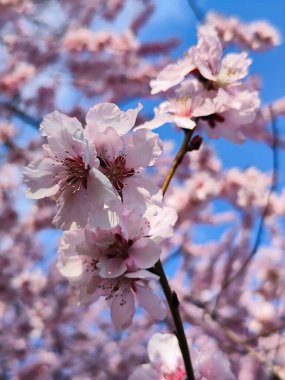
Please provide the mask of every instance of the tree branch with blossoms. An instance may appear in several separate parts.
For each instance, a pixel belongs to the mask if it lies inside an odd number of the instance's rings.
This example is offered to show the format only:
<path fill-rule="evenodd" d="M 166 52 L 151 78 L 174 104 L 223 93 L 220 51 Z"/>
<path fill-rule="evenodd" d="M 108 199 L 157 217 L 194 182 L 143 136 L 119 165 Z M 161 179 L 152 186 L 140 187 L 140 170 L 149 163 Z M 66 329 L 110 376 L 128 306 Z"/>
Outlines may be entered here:
<path fill-rule="evenodd" d="M 184 329 L 179 310 L 179 300 L 177 294 L 173 291 L 171 289 L 162 265 L 160 259 L 155 265 L 155 273 L 159 275 L 160 281 L 162 287 L 169 306 L 175 327 L 175 334 L 178 340 L 184 363 L 187 377 L 190 380 L 195 380 L 194 373 L 187 341 L 185 334 Z M 176 156 L 170 169 L 162 186 L 163 196 L 167 190 L 171 180 L 174 175 L 176 170 L 183 159 L 185 155 L 189 150 L 190 143 L 194 130 L 185 130 L 184 133 L 185 133 L 183 142 Z"/>
<path fill-rule="evenodd" d="M 193 380 L 282 379 L 285 375 L 284 313 L 285 243 L 284 237 L 285 193 L 273 186 L 272 175 L 253 167 L 241 168 L 241 162 L 251 163 L 250 158 L 237 161 L 237 167 L 230 167 L 222 152 L 214 153 L 213 140 L 222 139 L 229 149 L 235 144 L 234 154 L 247 152 L 244 142 L 264 143 L 273 148 L 275 180 L 278 172 L 277 149 L 285 149 L 284 141 L 277 135 L 275 122 L 269 129 L 269 123 L 285 113 L 284 98 L 261 106 L 259 81 L 250 74 L 250 51 L 262 52 L 280 45 L 280 33 L 267 22 L 248 22 L 214 13 L 205 14 L 194 0 L 189 3 L 198 21 L 197 42 L 173 63 L 168 53 L 178 45 L 175 36 L 164 41 L 140 41 L 154 10 L 160 12 L 160 3 L 149 0 L 101 0 L 42 2 L 6 0 L 0 7 L 1 51 L 3 58 L 1 65 L 0 138 L 1 147 L 0 186 L 0 256 L 1 278 L 0 290 L 1 360 L 0 377 L 40 380 L 44 377 L 57 379 L 160 380 Z M 181 129 L 184 139 L 174 159 L 172 152 L 177 142 L 161 141 L 155 129 L 164 125 L 166 131 Z M 141 104 L 129 107 L 127 102 L 137 99 L 149 109 L 150 94 L 159 96 L 153 117 L 140 114 Z M 22 173 L 28 196 L 38 202 L 25 200 L 20 178 Z M 237 274 L 236 278 L 219 294 L 222 284 Z M 127 16 L 131 4 L 137 5 L 135 14 Z M 251 237 L 260 222 L 254 244 Z M 42 138 L 34 139 L 38 128 Z M 235 45 L 232 53 L 224 49 Z M 268 53 L 263 61 L 270 62 Z"/>

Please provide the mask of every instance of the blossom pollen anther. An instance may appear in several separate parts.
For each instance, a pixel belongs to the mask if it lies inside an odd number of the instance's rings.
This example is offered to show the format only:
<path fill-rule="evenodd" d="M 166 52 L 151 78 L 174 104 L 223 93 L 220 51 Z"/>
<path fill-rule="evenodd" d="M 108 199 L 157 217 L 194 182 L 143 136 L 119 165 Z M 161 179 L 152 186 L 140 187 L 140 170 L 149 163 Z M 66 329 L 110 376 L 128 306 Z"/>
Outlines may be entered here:
<path fill-rule="evenodd" d="M 63 165 L 64 171 L 59 173 L 55 176 L 60 182 L 60 191 L 61 193 L 70 187 L 74 195 L 80 189 L 82 185 L 87 190 L 87 184 L 88 176 L 90 169 L 89 165 L 86 167 L 81 156 L 73 157 L 67 157 L 60 161 L 58 159 L 56 160 Z"/>
<path fill-rule="evenodd" d="M 103 174 L 105 174 L 113 185 L 120 195 L 123 189 L 126 184 L 124 182 L 125 179 L 131 177 L 135 174 L 135 170 L 132 168 L 127 168 L 126 165 L 126 160 L 125 155 L 120 155 L 117 157 L 112 161 L 102 157 L 99 157 L 100 164 Z"/>

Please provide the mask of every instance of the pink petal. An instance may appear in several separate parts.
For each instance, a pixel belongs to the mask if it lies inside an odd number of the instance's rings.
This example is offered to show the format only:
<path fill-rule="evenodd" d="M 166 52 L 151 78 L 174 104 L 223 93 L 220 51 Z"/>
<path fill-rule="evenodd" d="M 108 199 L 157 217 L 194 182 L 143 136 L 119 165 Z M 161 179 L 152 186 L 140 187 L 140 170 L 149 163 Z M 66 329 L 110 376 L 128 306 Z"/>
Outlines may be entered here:
<path fill-rule="evenodd" d="M 78 130 L 82 131 L 83 129 L 81 123 L 75 118 L 68 117 L 68 116 L 57 111 L 52 113 L 45 116 L 40 128 L 42 135 L 47 137 L 50 147 L 54 154 L 60 157 L 65 156 L 67 151 L 70 153 L 80 154 L 83 152 L 85 144 L 81 141 L 81 142 L 72 138 Z"/>
<path fill-rule="evenodd" d="M 135 287 L 136 296 L 140 305 L 152 316 L 157 319 L 161 320 L 161 319 L 165 318 L 166 314 L 166 311 L 162 302 L 151 290 L 145 287 L 136 284 Z"/>
<path fill-rule="evenodd" d="M 117 195 L 114 193 L 112 185 L 108 178 L 97 169 L 94 168 L 89 171 L 89 173 L 87 185 L 88 199 L 90 203 L 94 205 L 103 207 L 104 205 L 117 200 Z"/>
<path fill-rule="evenodd" d="M 186 75 L 195 68 L 195 66 L 192 61 L 192 60 L 187 57 L 186 59 L 174 64 L 170 64 L 163 69 L 158 75 L 156 79 L 150 81 L 151 91 L 151 95 L 156 94 L 162 91 L 165 91 L 181 82 Z"/>
<path fill-rule="evenodd" d="M 160 256 L 161 252 L 161 248 L 153 241 L 149 238 L 142 238 L 134 242 L 134 244 L 130 247 L 129 251 L 129 255 L 134 261 L 137 266 L 142 269 L 146 269 L 152 267 L 158 260 Z"/>
<path fill-rule="evenodd" d="M 144 128 L 152 130 L 158 128 L 163 125 L 167 123 L 172 123 L 172 119 L 171 115 L 167 114 L 161 114 L 157 115 L 151 120 L 135 128 L 135 130 L 140 130 L 138 129 Z"/>
<path fill-rule="evenodd" d="M 155 364 L 156 363 L 161 364 L 162 371 L 169 372 L 174 372 L 181 360 L 181 355 L 177 339 L 175 335 L 169 334 L 163 334 L 157 333 L 153 335 L 148 344 L 148 353 L 150 361 Z"/>
<path fill-rule="evenodd" d="M 127 267 L 122 259 L 118 258 L 114 258 L 110 259 L 106 258 L 107 259 L 100 260 L 97 266 L 100 270 L 99 274 L 100 274 L 101 277 L 106 278 L 113 278 L 121 276 L 125 271 L 126 271 Z"/>
<path fill-rule="evenodd" d="M 78 192 L 72 193 L 72 190 L 68 189 L 61 195 L 57 202 L 58 210 L 52 222 L 57 226 L 55 227 L 65 230 L 76 227 L 84 227 L 87 223 L 88 219 L 88 215 L 90 211 L 90 205 L 88 204 L 86 191 L 82 186 Z"/>
<path fill-rule="evenodd" d="M 126 149 L 126 154 L 127 166 L 133 168 L 141 168 L 153 165 L 161 153 L 162 151 L 162 143 L 160 140 L 158 135 L 146 129 L 140 129 L 135 131 L 133 135 L 129 145 Z"/>
<path fill-rule="evenodd" d="M 28 197 L 35 199 L 39 199 L 50 196 L 54 195 L 59 191 L 59 185 L 55 181 L 53 177 L 56 171 L 55 167 L 53 166 L 54 160 L 50 158 L 45 157 L 31 162 L 28 167 L 24 168 L 23 172 L 24 180 L 28 187 Z"/>
<path fill-rule="evenodd" d="M 135 303 L 134 296 L 129 285 L 120 288 L 119 292 L 113 297 L 111 305 L 111 318 L 116 328 L 117 329 L 121 329 L 129 327 L 131 325 L 133 316 L 135 312 Z"/>
<path fill-rule="evenodd" d="M 126 134 L 134 125 L 138 113 L 142 107 L 140 103 L 136 109 L 132 109 L 125 112 L 121 111 L 117 105 L 112 103 L 103 103 L 99 104 L 92 108 L 90 110 L 87 114 L 86 121 L 87 124 L 86 128 L 91 136 L 92 132 L 91 129 L 96 128 L 99 132 L 103 132 L 109 127 L 115 129 L 119 136 Z"/>
<path fill-rule="evenodd" d="M 195 128 L 196 124 L 192 119 L 188 117 L 180 116 L 173 115 L 172 118 L 173 123 L 175 123 L 178 127 L 191 130 Z"/>
<path fill-rule="evenodd" d="M 123 276 L 127 278 L 138 279 L 146 279 L 159 280 L 159 276 L 147 270 L 141 269 L 135 272 L 134 272 L 127 273 Z"/>

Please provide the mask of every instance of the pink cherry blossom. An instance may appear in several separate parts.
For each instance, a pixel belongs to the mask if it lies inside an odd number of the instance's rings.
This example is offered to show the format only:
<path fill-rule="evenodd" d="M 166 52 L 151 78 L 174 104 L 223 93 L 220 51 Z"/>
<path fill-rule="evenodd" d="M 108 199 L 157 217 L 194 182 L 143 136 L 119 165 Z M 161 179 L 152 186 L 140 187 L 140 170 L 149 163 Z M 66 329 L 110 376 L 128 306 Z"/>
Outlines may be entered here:
<path fill-rule="evenodd" d="M 157 135 L 146 129 L 141 129 L 128 134 L 134 126 L 136 120 L 137 114 L 141 108 L 140 104 L 136 109 L 123 112 L 115 104 L 109 103 L 103 103 L 91 108 L 92 109 L 87 113 L 85 135 L 91 143 L 95 145 L 100 165 L 98 169 L 109 179 L 113 186 L 113 191 L 117 193 L 121 199 L 123 203 L 127 205 L 130 210 L 135 210 L 139 213 L 144 213 L 147 207 L 161 207 L 162 196 L 158 186 L 144 174 L 144 168 L 153 165 L 160 154 L 162 150 L 162 144 Z"/>
<path fill-rule="evenodd" d="M 96 155 L 96 150 L 85 140 L 81 138 L 83 132 L 83 128 L 77 119 L 69 117 L 58 112 L 55 112 L 46 116 L 41 125 L 41 132 L 43 136 L 47 137 L 48 144 L 43 145 L 43 156 L 37 160 L 30 163 L 30 165 L 24 169 L 24 180 L 28 187 L 28 193 L 31 198 L 38 199 L 53 196 L 57 197 L 58 210 L 54 220 L 55 225 L 64 229 L 68 229 L 74 223 L 80 226 L 85 226 L 89 219 L 90 213 L 96 214 L 96 209 L 100 209 L 101 222 L 108 225 L 109 220 L 105 220 L 102 215 L 107 219 L 106 214 L 108 210 L 105 205 L 115 205 L 116 200 L 116 195 L 113 193 L 111 183 L 98 169 L 99 165 L 99 161 Z"/>
<path fill-rule="evenodd" d="M 193 58 L 191 56 L 192 50 L 190 49 L 187 55 L 184 59 L 176 61 L 177 63 L 167 65 L 166 67 L 161 70 L 156 79 L 150 81 L 151 90 L 151 94 L 156 94 L 162 91 L 165 91 L 174 86 L 180 83 L 190 72 L 196 68 Z"/>
<path fill-rule="evenodd" d="M 215 106 L 210 96 L 208 98 L 207 95 L 208 95 L 206 91 L 202 91 L 192 94 L 187 95 L 161 103 L 158 108 L 155 109 L 155 117 L 150 121 L 145 123 L 138 128 L 146 128 L 153 129 L 157 128 L 166 123 L 173 123 L 177 126 L 181 128 L 188 129 L 194 129 L 196 125 L 196 120 L 198 117 L 205 116 L 215 113 Z"/>
<path fill-rule="evenodd" d="M 215 110 L 213 114 L 205 117 L 203 116 L 199 118 L 198 126 L 202 127 L 210 138 L 216 139 L 222 137 L 227 139 L 234 143 L 243 143 L 248 138 L 253 137 L 251 131 L 251 123 L 255 120 L 260 102 L 258 92 L 244 86 L 235 86 L 225 91 L 224 89 L 220 89 L 214 99 Z"/>
<path fill-rule="evenodd" d="M 135 312 L 135 297 L 141 306 L 154 318 L 161 319 L 165 318 L 165 310 L 161 302 L 148 285 L 149 280 L 158 280 L 157 276 L 147 270 L 142 269 L 135 271 L 126 273 L 118 277 L 112 278 L 104 278 L 100 276 L 99 268 L 97 270 L 97 261 L 89 256 L 72 254 L 70 245 L 69 253 L 69 257 L 65 256 L 66 245 L 70 244 L 63 242 L 64 246 L 61 251 L 61 255 L 57 266 L 61 274 L 67 278 L 77 293 L 77 302 L 80 304 L 88 304 L 94 302 L 103 296 L 108 303 L 110 308 L 112 321 L 114 325 L 117 329 L 127 328 L 131 325 L 133 316 Z"/>
<path fill-rule="evenodd" d="M 152 216 L 149 210 L 150 220 L 125 210 L 120 217 L 120 224 L 112 229 L 104 230 L 100 228 L 93 229 L 88 226 L 85 231 L 79 230 L 69 231 L 65 233 L 60 250 L 65 255 L 67 260 L 75 255 L 87 255 L 94 260 L 95 268 L 102 278 L 113 278 L 121 276 L 125 273 L 150 268 L 157 262 L 161 254 L 161 242 L 172 235 L 172 228 L 176 220 L 176 214 L 174 210 L 170 208 L 164 208 L 157 216 Z"/>
<path fill-rule="evenodd" d="M 161 71 L 156 79 L 151 81 L 152 95 L 161 91 L 165 91 L 178 84 L 190 73 L 201 76 L 205 80 L 211 82 L 211 85 L 216 88 L 230 86 L 239 84 L 241 80 L 247 75 L 249 66 L 251 62 L 246 53 L 236 54 L 229 54 L 222 59 L 222 47 L 215 29 L 209 26 L 201 26 L 198 31 L 198 41 L 197 46 L 189 49 L 185 57 L 176 64 L 169 65 Z"/>

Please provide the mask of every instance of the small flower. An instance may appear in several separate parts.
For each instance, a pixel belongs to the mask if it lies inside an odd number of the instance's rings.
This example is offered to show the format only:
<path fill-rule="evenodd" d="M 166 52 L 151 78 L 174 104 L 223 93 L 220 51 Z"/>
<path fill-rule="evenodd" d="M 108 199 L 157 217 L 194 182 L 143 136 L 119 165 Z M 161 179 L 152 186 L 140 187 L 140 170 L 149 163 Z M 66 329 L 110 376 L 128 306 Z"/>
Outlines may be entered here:
<path fill-rule="evenodd" d="M 151 338 L 148 344 L 148 352 L 150 363 L 142 365 L 136 368 L 134 372 L 129 376 L 128 380 L 184 380 L 186 377 L 186 372 L 184 368 L 184 365 L 176 336 L 171 334 L 164 334 L 156 333 Z M 191 350 L 192 364 L 194 368 L 195 380 L 236 380 L 230 368 L 230 364 L 216 348 L 209 345 L 207 345 L 204 352 L 194 348 Z"/>
<path fill-rule="evenodd" d="M 215 113 L 216 108 L 212 98 L 208 95 L 210 94 L 206 91 L 201 91 L 194 94 L 185 95 L 165 102 L 161 103 L 157 109 L 155 109 L 155 115 L 154 119 L 150 121 L 145 123 L 137 128 L 142 128 L 155 129 L 166 123 L 173 123 L 177 126 L 184 129 L 194 129 L 196 125 L 196 120 L 198 117 L 207 116 Z"/>

